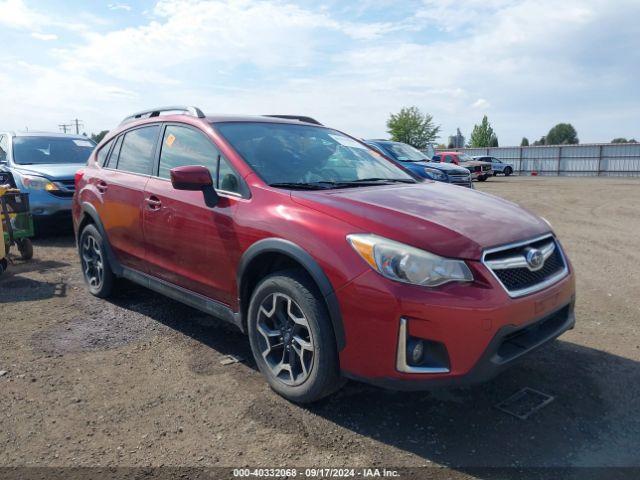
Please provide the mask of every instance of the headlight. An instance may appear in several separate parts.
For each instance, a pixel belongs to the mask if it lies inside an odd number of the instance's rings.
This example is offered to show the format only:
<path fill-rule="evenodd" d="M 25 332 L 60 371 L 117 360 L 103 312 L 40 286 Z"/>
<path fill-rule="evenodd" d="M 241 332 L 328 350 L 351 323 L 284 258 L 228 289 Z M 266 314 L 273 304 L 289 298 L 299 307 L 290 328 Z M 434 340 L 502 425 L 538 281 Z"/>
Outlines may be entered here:
<path fill-rule="evenodd" d="M 39 190 L 54 191 L 59 189 L 56 185 L 44 177 L 29 175 L 20 174 L 21 180 L 25 188 L 32 190 Z"/>
<path fill-rule="evenodd" d="M 404 283 L 433 287 L 454 281 L 467 282 L 473 281 L 472 273 L 464 261 L 445 258 L 404 244 L 371 234 L 351 234 L 346 237 L 351 245 L 362 258 L 376 271 L 387 278 Z"/>
<path fill-rule="evenodd" d="M 424 170 L 427 175 L 431 178 L 435 180 L 446 180 L 447 178 L 446 174 L 436 169 L 427 167 Z"/>

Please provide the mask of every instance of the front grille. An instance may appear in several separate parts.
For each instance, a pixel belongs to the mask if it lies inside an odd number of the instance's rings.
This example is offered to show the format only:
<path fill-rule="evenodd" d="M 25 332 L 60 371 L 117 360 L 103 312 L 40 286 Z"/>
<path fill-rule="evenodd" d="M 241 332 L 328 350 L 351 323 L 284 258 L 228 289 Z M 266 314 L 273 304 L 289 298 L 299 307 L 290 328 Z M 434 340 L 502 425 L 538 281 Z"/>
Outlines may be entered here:
<path fill-rule="evenodd" d="M 57 183 L 65 189 L 67 190 L 74 191 L 75 189 L 75 181 L 73 180 L 63 180 L 55 182 Z"/>
<path fill-rule="evenodd" d="M 455 184 L 468 185 L 470 181 L 470 176 L 468 175 L 450 175 L 450 177 L 451 183 Z"/>
<path fill-rule="evenodd" d="M 572 312 L 572 306 L 568 305 L 532 324 L 528 325 L 505 336 L 502 341 L 496 352 L 498 357 L 502 363 L 512 360 L 547 340 L 556 336 L 566 327 L 567 322 Z"/>
<path fill-rule="evenodd" d="M 551 235 L 544 238 L 511 246 L 507 246 L 487 252 L 484 256 L 483 261 L 501 283 L 511 296 L 519 296 L 528 294 L 546 287 L 563 277 L 567 271 L 567 266 L 557 241 Z M 536 269 L 528 265 L 526 258 L 527 253 L 534 248 L 547 253 L 542 265 Z"/>
<path fill-rule="evenodd" d="M 73 191 L 55 190 L 47 192 L 56 197 L 65 198 L 69 198 L 73 197 L 74 193 Z"/>

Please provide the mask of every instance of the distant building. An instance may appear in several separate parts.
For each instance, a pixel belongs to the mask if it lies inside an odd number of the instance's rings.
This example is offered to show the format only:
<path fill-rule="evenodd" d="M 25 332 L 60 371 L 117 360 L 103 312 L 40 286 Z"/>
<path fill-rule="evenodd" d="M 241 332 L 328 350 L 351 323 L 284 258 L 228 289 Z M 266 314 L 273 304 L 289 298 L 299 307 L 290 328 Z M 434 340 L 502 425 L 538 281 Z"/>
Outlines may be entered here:
<path fill-rule="evenodd" d="M 448 144 L 448 148 L 464 148 L 465 144 L 465 138 L 461 133 L 459 128 L 457 128 L 457 134 L 454 136 L 449 136 Z"/>

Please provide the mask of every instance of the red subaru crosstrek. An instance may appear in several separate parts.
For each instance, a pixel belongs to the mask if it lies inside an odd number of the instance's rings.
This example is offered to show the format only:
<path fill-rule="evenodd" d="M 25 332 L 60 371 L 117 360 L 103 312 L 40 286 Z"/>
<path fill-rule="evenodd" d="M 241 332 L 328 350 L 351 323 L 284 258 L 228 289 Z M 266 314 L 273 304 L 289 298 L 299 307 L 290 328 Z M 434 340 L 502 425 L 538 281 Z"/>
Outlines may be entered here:
<path fill-rule="evenodd" d="M 469 189 L 417 179 L 358 140 L 306 117 L 280 118 L 265 116 L 205 116 L 199 109 L 170 107 L 134 114 L 106 136 L 77 176 L 73 212 L 83 273 L 91 294 L 106 298 L 120 276 L 233 323 L 248 335 L 257 366 L 275 391 L 294 402 L 310 402 L 336 391 L 347 377 L 399 389 L 417 389 L 477 382 L 489 379 L 524 354 L 553 339 L 574 326 L 574 279 L 571 266 L 548 222 L 510 202 Z"/>

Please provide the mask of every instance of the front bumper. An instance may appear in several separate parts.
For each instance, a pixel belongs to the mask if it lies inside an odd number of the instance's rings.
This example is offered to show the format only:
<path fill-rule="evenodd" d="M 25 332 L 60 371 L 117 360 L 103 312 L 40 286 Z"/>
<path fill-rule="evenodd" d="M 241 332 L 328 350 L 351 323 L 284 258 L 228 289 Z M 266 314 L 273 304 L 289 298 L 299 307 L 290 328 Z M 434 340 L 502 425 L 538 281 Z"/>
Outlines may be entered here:
<path fill-rule="evenodd" d="M 554 339 L 572 327 L 575 322 L 573 311 L 575 287 L 572 273 L 550 287 L 525 297 L 512 299 L 480 263 L 469 262 L 477 281 L 473 284 L 450 284 L 433 290 L 391 282 L 372 271 L 364 273 L 337 292 L 344 320 L 346 345 L 340 353 L 341 372 L 347 377 L 386 387 L 403 390 L 419 390 L 442 386 L 466 385 L 485 381 L 498 374 L 522 356 Z M 446 347 L 449 363 L 445 370 L 419 373 L 400 371 L 398 367 L 398 347 L 401 323 L 404 318 L 410 336 L 439 343 Z M 517 336 L 523 348 L 513 347 Z"/>
<path fill-rule="evenodd" d="M 26 190 L 25 192 L 29 193 L 31 213 L 35 216 L 40 217 L 46 217 L 58 214 L 70 214 L 72 205 L 72 196 L 62 197 L 58 197 L 42 190 Z"/>

